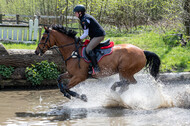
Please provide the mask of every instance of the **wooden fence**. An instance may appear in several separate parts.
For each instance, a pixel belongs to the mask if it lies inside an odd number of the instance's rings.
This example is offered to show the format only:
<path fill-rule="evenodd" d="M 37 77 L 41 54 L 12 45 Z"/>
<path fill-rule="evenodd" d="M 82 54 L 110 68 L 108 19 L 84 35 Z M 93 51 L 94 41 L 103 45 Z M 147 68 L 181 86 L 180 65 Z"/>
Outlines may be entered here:
<path fill-rule="evenodd" d="M 40 24 L 40 20 L 45 19 L 57 19 L 59 24 L 62 24 L 64 18 L 68 19 L 69 20 L 77 20 L 79 19 L 73 16 L 54 16 L 38 15 L 40 16 L 34 15 L 35 16 L 29 15 L 24 15 L 6 14 L 0 14 L 0 41 L 6 42 L 21 43 L 35 43 L 39 36 L 39 40 L 41 37 L 41 27 L 39 26 L 43 25 L 44 26 L 49 24 Z M 28 22 L 20 20 L 22 19 L 20 18 L 28 18 L 30 19 Z M 5 17 L 14 17 L 10 19 L 8 18 L 2 19 Z M 79 27 L 77 28 L 70 28 L 73 29 L 79 29 Z M 33 18 L 34 20 L 34 21 L 32 20 Z M 16 20 L 13 19 L 15 18 Z M 66 26 L 67 28 L 67 25 Z"/>
<path fill-rule="evenodd" d="M 8 14 L 0 14 L 0 24 L 7 22 L 15 22 L 16 24 L 25 23 L 29 23 L 20 19 L 23 18 L 28 18 L 33 19 L 37 18 L 39 21 L 39 25 L 47 25 L 51 24 L 49 20 L 51 19 L 55 19 L 58 21 L 55 23 L 59 24 L 63 24 L 65 18 L 65 20 L 78 20 L 78 18 L 74 16 L 65 16 L 61 15 L 59 16 L 55 16 L 39 15 L 24 15 Z M 41 18 L 42 19 L 46 19 L 47 23 L 46 24 L 42 23 L 40 23 Z M 8 18 L 2 19 L 5 17 L 12 17 L 16 19 L 14 20 L 15 19 L 8 20 L 6 19 Z"/>
<path fill-rule="evenodd" d="M 33 21 L 34 20 L 29 20 L 29 25 L 19 24 L 10 24 L 12 25 L 4 24 L 0 24 L 0 40 L 3 41 L 19 42 L 30 43 L 35 43 L 33 42 L 37 40 L 37 38 L 39 27 L 39 22 L 37 18 Z"/>

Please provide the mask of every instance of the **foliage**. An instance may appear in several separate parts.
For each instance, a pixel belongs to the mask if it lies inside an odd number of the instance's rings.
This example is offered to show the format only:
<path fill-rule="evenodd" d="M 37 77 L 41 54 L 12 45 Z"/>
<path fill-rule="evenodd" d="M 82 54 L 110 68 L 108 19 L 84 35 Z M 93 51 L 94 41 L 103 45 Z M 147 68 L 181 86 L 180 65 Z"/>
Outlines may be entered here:
<path fill-rule="evenodd" d="M 113 40 L 115 44 L 132 44 L 137 46 L 144 50 L 146 50 L 154 52 L 160 56 L 162 64 L 161 65 L 161 71 L 164 72 L 177 72 L 190 71 L 190 42 L 188 42 L 186 46 L 183 47 L 179 44 L 173 43 L 172 45 L 170 38 L 171 33 L 172 34 L 183 33 L 178 31 L 178 29 L 180 29 L 179 25 L 175 23 L 176 24 L 170 24 L 168 28 L 163 32 L 163 30 L 159 27 L 157 25 L 141 26 L 127 30 L 130 32 L 128 32 L 124 29 L 123 28 L 121 32 L 118 31 L 117 35 L 114 34 L 117 29 L 114 27 L 113 29 L 109 28 L 110 32 L 105 31 L 107 34 L 105 39 L 111 38 L 110 39 L 112 42 Z M 171 29 L 171 26 L 175 26 L 179 26 L 179 28 L 175 29 Z M 10 48 L 17 48 L 18 44 L 14 46 Z M 33 47 L 34 50 L 37 47 Z M 114 37 L 116 36 L 121 36 L 119 37 Z M 5 46 L 7 48 L 8 48 L 6 44 Z M 22 47 L 22 43 L 20 47 Z"/>
<path fill-rule="evenodd" d="M 119 31 L 120 30 L 115 29 L 111 29 L 111 30 L 106 31 L 106 36 L 109 37 L 114 37 L 112 36 L 116 37 L 119 37 L 126 36 L 126 34 Z"/>
<path fill-rule="evenodd" d="M 155 25 L 149 25 L 148 27 L 144 27 L 144 26 L 137 28 L 133 34 L 129 32 L 123 35 L 127 37 L 110 37 L 106 36 L 116 43 L 117 44 L 123 44 L 123 43 L 136 45 L 137 46 L 144 50 L 146 50 L 154 52 L 160 56 L 161 60 L 161 72 L 179 72 L 190 71 L 190 42 L 188 42 L 186 46 L 181 46 L 178 41 L 178 36 L 174 35 L 180 33 L 181 33 L 174 29 L 170 30 L 170 26 L 165 32 L 161 32 L 160 27 L 155 27 Z M 173 25 L 178 25 L 176 24 L 170 24 Z"/>
<path fill-rule="evenodd" d="M 14 72 L 14 68 L 10 66 L 8 67 L 7 67 L 4 65 L 0 65 L 0 75 L 1 75 L 6 78 L 9 78 L 12 74 Z"/>
<path fill-rule="evenodd" d="M 79 1 L 73 0 L 17 0 L 1 0 L 0 5 L 0 12 L 3 13 L 9 14 L 32 15 L 52 15 L 56 16 L 65 15 L 73 15 L 73 9 L 75 5 L 79 4 L 83 4 L 87 8 L 87 12 L 95 17 L 100 23 L 114 25 L 119 29 L 123 27 L 127 29 L 141 25 L 148 24 L 159 21 L 160 19 L 164 19 L 169 21 L 174 20 L 172 21 L 180 20 L 184 18 L 190 19 L 187 17 L 181 17 L 189 14 L 184 10 L 185 1 L 179 0 L 77 0 Z M 68 22 L 72 22 L 74 21 L 64 20 L 63 24 L 67 24 Z M 53 19 L 50 19 L 45 22 L 51 24 L 50 21 Z M 58 24 L 58 20 L 56 18 L 57 22 Z"/>
<path fill-rule="evenodd" d="M 34 65 L 33 63 L 32 66 L 33 67 L 27 67 L 25 73 L 26 71 L 26 76 L 28 81 L 30 81 L 33 85 L 37 85 L 41 84 L 42 80 L 47 79 L 49 80 L 56 79 L 60 73 L 57 68 L 57 65 L 52 62 L 50 63 L 47 61 L 43 61 Z"/>
<path fill-rule="evenodd" d="M 172 46 L 176 46 L 179 45 L 179 40 L 180 40 L 178 36 L 174 34 L 168 34 L 164 36 L 163 37 L 163 41 L 164 41 L 166 45 Z"/>

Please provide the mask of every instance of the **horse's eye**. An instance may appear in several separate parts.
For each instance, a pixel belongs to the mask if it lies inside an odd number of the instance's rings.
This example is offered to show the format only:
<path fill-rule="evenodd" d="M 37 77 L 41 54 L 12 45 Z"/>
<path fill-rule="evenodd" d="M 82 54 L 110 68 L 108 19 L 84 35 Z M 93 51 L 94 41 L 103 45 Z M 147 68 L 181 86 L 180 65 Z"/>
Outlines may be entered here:
<path fill-rule="evenodd" d="M 46 39 L 44 38 L 46 37 L 42 37 L 42 40 Z"/>

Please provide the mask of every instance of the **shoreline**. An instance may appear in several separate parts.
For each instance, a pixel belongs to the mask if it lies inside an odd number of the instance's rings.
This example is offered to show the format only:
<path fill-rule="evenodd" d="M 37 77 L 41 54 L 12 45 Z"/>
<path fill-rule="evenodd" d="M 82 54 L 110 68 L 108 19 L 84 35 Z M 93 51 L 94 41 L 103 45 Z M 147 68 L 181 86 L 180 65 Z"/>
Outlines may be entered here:
<path fill-rule="evenodd" d="M 1 80 L 0 87 L 1 92 L 3 90 L 33 90 L 38 89 L 36 90 L 47 89 L 53 89 L 51 88 L 55 89 L 58 88 L 57 85 L 57 81 L 55 80 L 44 80 L 42 84 L 40 85 L 32 85 L 28 82 L 25 80 L 3 80 L 2 82 Z M 183 81 L 187 83 L 188 84 L 190 84 L 190 72 L 181 72 L 177 73 L 160 73 L 157 81 L 160 81 L 167 84 L 170 83 L 182 82 Z M 148 73 L 140 73 L 135 76 L 140 77 L 147 77 L 147 74 L 150 74 Z M 15 82 L 13 83 L 9 84 L 11 83 L 9 82 Z M 24 82 L 26 83 L 23 83 Z"/>

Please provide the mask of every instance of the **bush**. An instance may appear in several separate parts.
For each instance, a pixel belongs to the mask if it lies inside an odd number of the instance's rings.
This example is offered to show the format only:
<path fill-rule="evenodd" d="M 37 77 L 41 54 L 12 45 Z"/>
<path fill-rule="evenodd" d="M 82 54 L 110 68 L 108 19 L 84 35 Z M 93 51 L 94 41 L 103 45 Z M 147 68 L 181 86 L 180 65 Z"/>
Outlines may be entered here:
<path fill-rule="evenodd" d="M 28 81 L 30 81 L 33 85 L 37 85 L 41 84 L 41 82 L 45 79 L 51 80 L 56 79 L 57 79 L 57 78 L 60 73 L 57 68 L 57 65 L 52 62 L 50 63 L 47 61 L 43 61 L 39 63 L 36 63 L 36 65 L 32 64 L 32 67 L 27 67 L 25 73 L 26 71 L 26 76 Z"/>
<path fill-rule="evenodd" d="M 111 30 L 106 30 L 106 36 L 109 37 L 120 37 L 127 36 L 127 34 L 123 32 L 121 32 L 117 29 L 109 29 Z"/>
<path fill-rule="evenodd" d="M 166 45 L 168 45 L 172 47 L 178 46 L 179 44 L 179 36 L 174 34 L 169 34 L 171 35 L 167 35 L 163 37 L 163 41 L 164 41 Z"/>
<path fill-rule="evenodd" d="M 11 67 L 7 67 L 4 65 L 0 65 L 0 75 L 1 75 L 6 78 L 9 78 L 12 74 L 14 72 L 14 68 L 10 66 Z"/>

